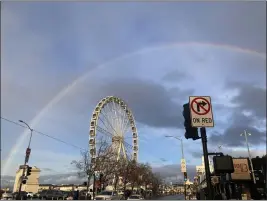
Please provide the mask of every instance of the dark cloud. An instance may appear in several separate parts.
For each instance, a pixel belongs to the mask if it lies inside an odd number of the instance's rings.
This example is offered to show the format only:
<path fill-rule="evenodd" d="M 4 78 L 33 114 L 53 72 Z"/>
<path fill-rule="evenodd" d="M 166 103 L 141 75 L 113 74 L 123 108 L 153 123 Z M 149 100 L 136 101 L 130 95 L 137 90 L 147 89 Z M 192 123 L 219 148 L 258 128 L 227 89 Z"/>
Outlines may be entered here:
<path fill-rule="evenodd" d="M 188 99 L 188 97 L 192 95 L 192 93 L 193 95 L 195 90 L 191 89 L 188 89 L 182 90 L 181 87 L 173 87 L 168 90 L 168 91 L 171 97 L 174 98 L 179 98 L 180 102 L 182 100 Z"/>
<path fill-rule="evenodd" d="M 41 171 L 51 172 L 55 171 L 53 169 L 49 168 L 41 168 Z"/>
<path fill-rule="evenodd" d="M 39 179 L 39 183 L 42 184 L 82 184 L 85 180 L 86 182 L 86 177 L 82 178 L 78 176 L 78 173 L 74 172 L 70 173 L 61 174 L 45 175 L 41 175 Z M 160 167 L 152 167 L 154 173 L 158 174 L 162 178 L 164 179 L 169 178 L 177 178 L 177 175 L 180 179 L 181 178 L 183 177 L 182 173 L 177 172 L 180 168 L 180 164 L 175 164 L 173 165 L 168 165 Z M 1 183 L 3 187 L 8 186 L 12 187 L 14 182 L 15 177 L 11 176 L 4 176 L 2 175 L 1 179 Z M 188 177 L 192 180 L 195 175 L 195 166 L 187 165 Z"/>
<path fill-rule="evenodd" d="M 189 77 L 189 75 L 183 71 L 179 70 L 176 70 L 169 72 L 164 75 L 162 79 L 165 81 L 170 82 L 178 82 L 182 80 L 184 80 L 184 79 Z"/>
<path fill-rule="evenodd" d="M 231 109 L 232 116 L 229 120 L 229 126 L 225 129 L 223 133 L 216 135 L 215 134 L 210 137 L 211 142 L 216 143 L 220 142 L 224 144 L 232 147 L 237 146 L 243 146 L 245 141 L 241 138 L 240 134 L 246 130 L 252 134 L 249 138 L 249 142 L 254 145 L 258 145 L 266 142 L 266 130 L 262 131 L 258 126 L 260 121 L 266 118 L 266 89 L 244 83 L 238 82 L 230 82 L 226 84 L 226 89 L 237 89 L 239 93 L 230 100 L 237 106 Z M 251 113 L 247 115 L 244 115 L 244 111 L 245 112 Z"/>
<path fill-rule="evenodd" d="M 183 177 L 182 173 L 178 171 L 180 170 L 180 164 L 175 164 L 171 165 L 167 165 L 160 167 L 155 167 L 154 166 L 153 171 L 161 176 L 161 178 L 172 178 L 177 181 L 177 177 L 179 178 Z M 187 165 L 187 167 L 188 179 L 189 177 L 191 181 L 192 180 L 196 173 L 196 167 L 192 165 Z"/>
<path fill-rule="evenodd" d="M 191 154 L 194 158 L 198 158 L 198 159 L 202 157 L 203 153 L 201 152 L 194 152 L 196 151 L 192 152 Z"/>
<path fill-rule="evenodd" d="M 237 112 L 239 110 L 240 112 L 245 110 L 251 112 L 254 117 L 259 118 L 266 118 L 266 89 L 251 85 L 243 83 L 231 82 L 233 83 L 229 83 L 228 87 L 231 87 L 239 90 L 239 94 L 232 99 L 232 103 L 238 104 Z"/>
<path fill-rule="evenodd" d="M 101 87 L 97 89 L 97 96 L 94 96 L 94 98 L 98 98 L 112 95 L 123 98 L 133 111 L 135 119 L 139 122 L 152 127 L 160 127 L 167 128 L 165 127 L 182 128 L 183 126 L 182 105 L 175 103 L 167 90 L 161 85 L 150 81 L 146 81 L 139 79 L 132 79 L 130 80 L 114 80 L 105 84 Z M 177 88 L 176 91 L 177 95 L 180 94 L 184 94 L 185 92 Z"/>
<path fill-rule="evenodd" d="M 241 127 L 242 126 L 237 126 L 233 125 L 225 130 L 222 135 L 213 135 L 208 139 L 210 139 L 212 143 L 221 143 L 228 146 L 232 147 L 239 146 L 245 146 L 245 141 L 244 136 L 242 137 L 239 135 L 244 132 L 245 128 L 249 133 L 253 134 L 248 138 L 250 144 L 257 145 L 261 144 L 266 143 L 266 132 L 262 132 L 255 128 L 249 126 L 245 126 Z"/>

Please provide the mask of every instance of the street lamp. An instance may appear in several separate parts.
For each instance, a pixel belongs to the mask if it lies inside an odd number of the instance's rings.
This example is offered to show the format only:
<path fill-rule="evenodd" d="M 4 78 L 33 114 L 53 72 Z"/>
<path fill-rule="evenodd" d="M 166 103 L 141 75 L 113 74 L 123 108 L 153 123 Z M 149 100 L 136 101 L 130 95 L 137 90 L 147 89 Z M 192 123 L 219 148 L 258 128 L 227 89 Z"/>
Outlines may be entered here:
<path fill-rule="evenodd" d="M 249 157 L 250 164 L 251 166 L 252 176 L 254 184 L 256 184 L 256 181 L 254 171 L 252 160 L 250 151 L 249 146 L 247 135 L 248 137 L 248 135 L 251 136 L 251 133 L 248 133 L 245 129 L 243 134 L 242 132 L 240 135 L 240 136 L 244 136 L 245 138 L 246 143 Z"/>
<path fill-rule="evenodd" d="M 183 143 L 183 142 L 182 138 L 174 136 L 167 135 L 164 137 L 170 138 L 174 138 L 180 141 L 181 143 L 182 158 L 183 159 L 185 160 L 184 156 Z M 185 199 L 186 201 L 186 193 L 187 195 L 186 190 L 186 181 L 185 180 L 187 180 L 187 174 L 188 173 L 184 172 L 184 193 Z"/>
<path fill-rule="evenodd" d="M 25 174 L 26 166 L 28 162 L 31 149 L 30 148 L 31 141 L 32 137 L 33 130 L 27 123 L 22 120 L 19 120 L 19 122 L 25 124 L 30 131 L 30 137 L 28 147 L 26 150 L 26 152 L 24 164 L 23 170 L 21 178 L 21 180 L 19 188 L 19 194 L 18 192 L 19 198 L 21 193 L 22 184 Z"/>
<path fill-rule="evenodd" d="M 170 136 L 166 135 L 165 137 L 172 138 L 174 138 L 180 141 L 181 143 L 182 159 L 183 158 L 184 160 L 184 155 L 183 144 L 183 140 L 179 137 L 174 136 Z"/>
<path fill-rule="evenodd" d="M 19 120 L 19 122 L 25 124 L 27 126 L 31 133 L 30 132 L 30 137 L 28 147 L 29 149 L 30 147 L 32 136 L 33 130 L 27 123 L 22 120 Z"/>

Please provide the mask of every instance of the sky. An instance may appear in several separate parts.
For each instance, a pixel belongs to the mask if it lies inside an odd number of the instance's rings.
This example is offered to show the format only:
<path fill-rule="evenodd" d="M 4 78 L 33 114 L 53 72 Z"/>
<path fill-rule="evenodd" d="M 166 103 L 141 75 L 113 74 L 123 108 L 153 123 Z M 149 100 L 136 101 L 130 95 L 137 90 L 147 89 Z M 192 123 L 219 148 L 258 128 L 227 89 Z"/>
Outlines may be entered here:
<path fill-rule="evenodd" d="M 104 2 L 3 2 L 1 16 L 2 57 L 1 70 L 1 116 L 17 122 L 20 118 L 28 123 L 33 129 L 60 139 L 82 148 L 88 149 L 89 129 L 90 121 L 94 108 L 101 99 L 107 96 L 117 96 L 123 99 L 131 109 L 136 122 L 139 139 L 139 162 L 148 162 L 157 170 L 170 172 L 170 166 L 173 173 L 167 177 L 181 176 L 179 165 L 181 157 L 180 141 L 165 137 L 165 135 L 182 136 L 186 161 L 193 174 L 195 166 L 201 164 L 202 146 L 200 141 L 185 140 L 184 135 L 182 105 L 188 101 L 189 96 L 211 96 L 215 127 L 207 129 L 209 151 L 219 150 L 217 146 L 222 145 L 221 151 L 236 156 L 247 156 L 245 141 L 240 135 L 245 129 L 252 134 L 249 138 L 249 142 L 253 156 L 266 154 L 266 8 L 264 2 L 142 2 L 134 3 Z M 29 164 L 40 168 L 42 176 L 61 174 L 72 174 L 71 179 L 64 182 L 72 182 L 74 168 L 70 161 L 80 159 L 80 150 L 74 147 L 34 133 L 31 144 L 32 151 Z M 18 166 L 23 163 L 25 150 L 29 139 L 29 131 L 1 119 L 1 175 L 14 176 Z"/>

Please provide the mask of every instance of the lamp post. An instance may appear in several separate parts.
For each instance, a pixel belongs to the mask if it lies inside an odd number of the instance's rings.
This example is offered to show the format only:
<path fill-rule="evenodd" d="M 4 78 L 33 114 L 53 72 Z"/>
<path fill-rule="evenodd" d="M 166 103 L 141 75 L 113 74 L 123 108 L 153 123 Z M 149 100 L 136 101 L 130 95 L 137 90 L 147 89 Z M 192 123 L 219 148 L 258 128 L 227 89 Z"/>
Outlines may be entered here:
<path fill-rule="evenodd" d="M 23 178 L 20 180 L 19 193 L 18 192 L 19 197 L 20 197 L 22 185 L 24 174 L 25 176 L 25 172 L 26 166 L 27 165 L 29 158 L 31 149 L 30 151 L 30 148 L 31 142 L 33 130 L 27 123 L 22 120 L 19 120 L 19 122 L 25 124 L 30 131 L 30 137 L 27 149 L 26 148 L 26 153 L 25 158 L 23 170 L 21 178 Z"/>
<path fill-rule="evenodd" d="M 174 136 L 167 136 L 169 135 L 165 136 L 165 137 L 174 138 L 180 141 L 181 143 L 181 147 L 182 159 L 184 159 L 185 161 L 184 155 L 183 142 L 182 138 Z M 186 190 L 186 186 L 187 174 L 188 173 L 184 172 L 184 191 L 185 201 L 186 199 L 186 193 L 187 195 Z"/>
<path fill-rule="evenodd" d="M 246 143 L 249 157 L 250 164 L 252 173 L 252 176 L 254 184 L 256 184 L 256 181 L 254 171 L 252 160 L 250 151 L 249 146 L 247 135 L 248 137 L 248 135 L 251 136 L 251 133 L 247 133 L 246 129 L 245 131 L 244 129 L 244 133 L 241 133 L 240 136 L 244 136 L 245 138 Z"/>

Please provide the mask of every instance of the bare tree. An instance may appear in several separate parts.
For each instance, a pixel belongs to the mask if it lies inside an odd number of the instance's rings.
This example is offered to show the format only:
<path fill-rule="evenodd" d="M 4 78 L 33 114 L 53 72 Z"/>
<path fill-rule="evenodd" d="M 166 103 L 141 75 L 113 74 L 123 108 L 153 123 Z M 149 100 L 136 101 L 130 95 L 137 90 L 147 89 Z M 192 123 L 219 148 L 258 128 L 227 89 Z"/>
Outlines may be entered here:
<path fill-rule="evenodd" d="M 78 171 L 78 176 L 82 178 L 86 177 L 87 175 L 87 192 L 89 191 L 89 187 L 91 178 L 95 173 L 97 171 L 101 172 L 103 174 L 102 181 L 103 183 L 107 182 L 107 180 L 111 178 L 111 176 L 114 172 L 114 164 L 115 166 L 114 155 L 115 154 L 112 150 L 110 144 L 101 138 L 97 143 L 97 151 L 96 155 L 95 162 L 92 163 L 92 162 L 89 151 L 81 151 L 81 159 L 79 160 L 74 160 L 70 163 L 75 166 Z M 92 190 L 95 191 L 95 189 Z"/>
<path fill-rule="evenodd" d="M 126 185 L 131 182 L 132 176 L 134 173 L 136 165 L 136 162 L 131 160 L 125 159 L 120 159 L 117 163 L 118 170 L 117 168 L 118 172 L 119 171 L 118 173 L 121 177 L 122 175 L 123 181 L 123 185 L 124 193 L 126 190 Z"/>
<path fill-rule="evenodd" d="M 81 178 L 87 177 L 87 193 L 89 190 L 90 180 L 93 174 L 93 170 L 91 166 L 90 155 L 88 151 L 81 151 L 81 159 L 77 161 L 78 160 L 74 160 L 70 163 L 75 166 L 78 171 L 78 176 Z M 87 195 L 88 196 L 88 192 Z M 86 198 L 88 199 L 88 197 Z"/>

